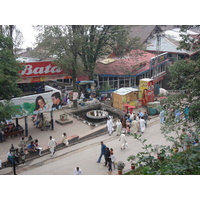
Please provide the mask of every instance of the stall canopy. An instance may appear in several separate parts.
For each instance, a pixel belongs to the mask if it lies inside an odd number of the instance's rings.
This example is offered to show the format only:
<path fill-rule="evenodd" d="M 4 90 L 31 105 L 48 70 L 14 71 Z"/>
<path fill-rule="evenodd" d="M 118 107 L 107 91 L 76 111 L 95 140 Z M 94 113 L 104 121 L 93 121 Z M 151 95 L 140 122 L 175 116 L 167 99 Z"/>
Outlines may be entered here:
<path fill-rule="evenodd" d="M 94 84 L 95 82 L 92 80 L 86 80 L 82 81 L 77 81 L 77 84 L 82 85 L 90 84 Z"/>

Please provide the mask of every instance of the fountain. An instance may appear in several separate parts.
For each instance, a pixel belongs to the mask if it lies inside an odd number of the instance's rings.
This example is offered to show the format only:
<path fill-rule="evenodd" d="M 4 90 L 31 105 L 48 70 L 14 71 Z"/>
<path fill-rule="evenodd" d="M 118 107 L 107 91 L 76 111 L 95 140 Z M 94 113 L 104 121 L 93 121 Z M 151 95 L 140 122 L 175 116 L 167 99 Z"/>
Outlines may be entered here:
<path fill-rule="evenodd" d="M 84 123 L 87 124 L 92 127 L 98 126 L 104 124 L 106 124 L 108 115 L 109 116 L 112 116 L 113 119 L 117 119 L 120 116 L 124 115 L 124 112 L 116 109 L 104 104 L 97 104 L 90 106 L 86 106 L 76 111 L 71 112 L 68 114 L 80 120 Z"/>
<path fill-rule="evenodd" d="M 107 111 L 101 110 L 92 110 L 88 112 L 87 111 L 86 115 L 88 118 L 93 119 L 103 119 L 108 117 L 109 113 Z"/>

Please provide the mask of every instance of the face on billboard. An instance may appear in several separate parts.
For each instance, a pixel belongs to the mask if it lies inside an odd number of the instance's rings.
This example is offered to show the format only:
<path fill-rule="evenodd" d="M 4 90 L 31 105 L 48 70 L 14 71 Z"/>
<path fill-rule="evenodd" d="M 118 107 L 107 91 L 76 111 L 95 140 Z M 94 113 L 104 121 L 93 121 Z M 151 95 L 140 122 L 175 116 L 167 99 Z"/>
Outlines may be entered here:
<path fill-rule="evenodd" d="M 54 95 L 52 98 L 53 105 L 54 104 L 58 105 L 60 103 L 60 99 L 55 97 Z"/>
<path fill-rule="evenodd" d="M 36 105 L 34 110 L 37 111 L 41 111 L 45 109 L 45 105 L 46 105 L 44 98 L 40 95 L 38 96 L 37 97 L 35 101 L 35 105 Z"/>
<path fill-rule="evenodd" d="M 42 108 L 43 108 L 45 104 L 45 103 L 41 98 L 40 100 L 39 98 L 38 103 L 41 109 Z"/>

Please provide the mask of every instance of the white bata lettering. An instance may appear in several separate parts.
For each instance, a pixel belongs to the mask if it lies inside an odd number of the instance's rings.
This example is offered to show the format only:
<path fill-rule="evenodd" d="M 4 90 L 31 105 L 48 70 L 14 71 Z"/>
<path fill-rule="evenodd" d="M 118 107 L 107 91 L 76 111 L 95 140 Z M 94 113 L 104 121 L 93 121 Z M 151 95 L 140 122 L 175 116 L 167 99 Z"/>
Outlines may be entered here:
<path fill-rule="evenodd" d="M 43 73 L 44 69 L 43 71 L 44 67 L 37 67 L 33 70 L 33 74 L 43 74 Z"/>
<path fill-rule="evenodd" d="M 51 68 L 50 72 L 52 73 L 56 73 L 57 71 L 56 72 L 57 66 L 56 68 L 55 66 Z"/>
<path fill-rule="evenodd" d="M 33 69 L 33 66 L 31 65 L 25 65 L 25 69 L 21 72 L 21 75 L 32 75 L 30 74 L 34 75 L 41 74 L 39 75 L 43 74 L 47 74 L 50 73 L 54 74 L 59 73 L 63 70 L 57 67 L 58 66 L 53 66 L 53 68 L 50 64 L 45 67 L 37 67 Z"/>
<path fill-rule="evenodd" d="M 46 72 L 46 74 L 50 72 L 51 65 L 49 63 L 49 65 L 44 68 L 46 68 L 44 72 L 45 74 Z"/>
<path fill-rule="evenodd" d="M 26 65 L 25 68 L 21 73 L 22 75 L 26 74 L 24 75 L 28 75 L 32 74 L 32 65 Z"/>

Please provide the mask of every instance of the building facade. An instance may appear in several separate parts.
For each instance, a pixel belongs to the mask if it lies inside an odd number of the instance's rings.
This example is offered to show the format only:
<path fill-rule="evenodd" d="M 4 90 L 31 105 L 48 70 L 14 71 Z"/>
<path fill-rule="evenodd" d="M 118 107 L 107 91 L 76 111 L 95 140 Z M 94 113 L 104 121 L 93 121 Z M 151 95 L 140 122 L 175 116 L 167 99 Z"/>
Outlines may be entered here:
<path fill-rule="evenodd" d="M 107 90 L 109 89 L 114 90 L 123 87 L 132 87 L 139 88 L 139 80 L 145 78 L 153 78 L 155 82 L 162 87 L 162 81 L 166 73 L 166 69 L 168 65 L 168 61 L 167 53 L 162 54 L 156 57 L 153 53 L 146 52 L 139 50 L 135 51 L 135 50 L 121 58 L 115 55 L 110 55 L 107 59 L 99 61 L 95 67 L 95 71 L 97 83 L 97 88 L 100 90 Z"/>

